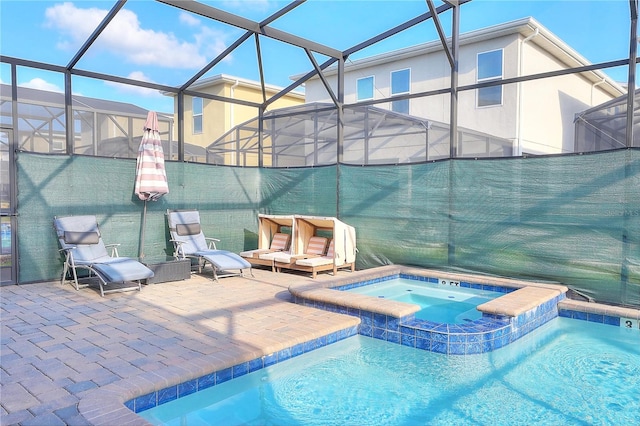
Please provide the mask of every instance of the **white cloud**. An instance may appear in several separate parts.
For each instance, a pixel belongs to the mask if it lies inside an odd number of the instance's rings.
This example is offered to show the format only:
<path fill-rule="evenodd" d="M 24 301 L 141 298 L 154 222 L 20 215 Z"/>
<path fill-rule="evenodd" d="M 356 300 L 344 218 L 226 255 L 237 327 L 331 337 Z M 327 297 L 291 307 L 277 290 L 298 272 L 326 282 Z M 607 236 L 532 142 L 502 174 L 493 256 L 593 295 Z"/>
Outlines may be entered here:
<path fill-rule="evenodd" d="M 202 27 L 199 33 L 195 35 L 198 45 L 201 45 L 207 57 L 211 60 L 216 57 L 228 47 L 225 44 L 223 35 L 220 31 L 206 27 Z M 225 61 L 230 60 L 231 55 L 228 55 L 225 59 Z"/>
<path fill-rule="evenodd" d="M 148 97 L 159 97 L 163 96 L 158 90 L 125 84 L 117 83 L 115 82 L 105 81 L 105 84 L 114 88 L 121 92 L 125 93 L 134 94 L 139 96 Z M 154 81 L 150 78 L 140 71 L 135 71 L 131 73 L 126 77 L 134 80 L 147 82 L 154 83 Z"/>
<path fill-rule="evenodd" d="M 180 22 L 189 26 L 199 26 L 201 25 L 201 21 L 197 18 L 185 12 L 181 12 L 179 16 L 179 20 Z"/>
<path fill-rule="evenodd" d="M 200 31 L 194 35 L 194 43 L 179 39 L 172 33 L 142 28 L 136 13 L 122 8 L 90 49 L 103 49 L 119 56 L 129 63 L 170 68 L 180 68 L 193 69 L 201 67 L 224 49 L 226 36 L 223 32 L 210 29 L 204 26 L 197 27 Z M 62 38 L 58 43 L 59 48 L 77 50 L 92 33 L 106 15 L 108 10 L 93 8 L 78 8 L 72 3 L 66 2 L 46 9 L 46 25 L 59 30 Z M 198 20 L 192 17 L 184 18 L 180 20 L 192 26 L 196 24 Z"/>
<path fill-rule="evenodd" d="M 54 92 L 64 93 L 64 89 L 61 88 L 54 84 L 50 83 L 46 81 L 41 78 L 34 78 L 29 81 L 25 83 L 19 84 L 19 86 L 28 88 Z"/>

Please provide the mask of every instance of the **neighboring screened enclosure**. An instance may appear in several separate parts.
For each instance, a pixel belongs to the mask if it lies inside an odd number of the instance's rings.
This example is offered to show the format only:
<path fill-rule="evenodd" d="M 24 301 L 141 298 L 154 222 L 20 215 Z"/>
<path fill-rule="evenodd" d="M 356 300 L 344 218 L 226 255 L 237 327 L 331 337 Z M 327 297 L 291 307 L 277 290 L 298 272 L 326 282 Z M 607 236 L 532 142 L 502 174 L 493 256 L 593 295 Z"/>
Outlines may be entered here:
<path fill-rule="evenodd" d="M 589 152 L 623 148 L 627 146 L 634 147 L 640 147 L 640 100 L 639 96 L 640 90 L 635 92 L 633 120 L 633 140 L 627 145 L 626 127 L 627 123 L 627 108 L 628 96 L 622 96 L 578 114 L 575 119 L 575 152 Z"/>
<path fill-rule="evenodd" d="M 336 107 L 329 104 L 314 103 L 281 109 L 265 113 L 262 118 L 262 163 L 260 163 L 260 117 L 237 126 L 207 147 L 207 162 L 213 164 L 272 167 L 288 167 L 326 165 L 338 162 L 337 128 L 338 116 Z M 450 152 L 449 125 L 371 106 L 350 106 L 344 108 L 344 143 L 342 163 L 358 165 L 414 163 L 448 158 Z M 459 128 L 458 157 L 469 158 L 502 157 L 512 156 L 512 141 L 467 129 Z"/>

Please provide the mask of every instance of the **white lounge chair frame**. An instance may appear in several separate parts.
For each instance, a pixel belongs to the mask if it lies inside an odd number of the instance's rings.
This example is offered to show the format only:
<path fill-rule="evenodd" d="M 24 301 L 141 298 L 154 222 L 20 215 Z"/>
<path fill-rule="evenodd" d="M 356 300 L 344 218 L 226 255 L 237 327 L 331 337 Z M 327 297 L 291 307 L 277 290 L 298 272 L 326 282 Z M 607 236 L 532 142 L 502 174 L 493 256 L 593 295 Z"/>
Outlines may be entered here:
<path fill-rule="evenodd" d="M 195 259 L 198 273 L 202 272 L 208 262 L 211 266 L 215 282 L 220 278 L 232 276 L 244 276 L 244 270 L 249 270 L 249 274 L 253 277 L 252 267 L 250 263 L 235 253 L 225 250 L 218 250 L 215 243 L 221 240 L 205 236 L 201 228 L 200 216 L 198 210 L 167 210 L 167 219 L 171 236 L 171 241 L 174 246 L 174 258 L 179 259 Z M 236 270 L 240 272 L 230 272 Z"/>
<path fill-rule="evenodd" d="M 154 276 L 154 272 L 136 260 L 131 258 L 119 256 L 117 248 L 120 244 L 104 244 L 96 218 L 92 215 L 54 217 L 54 227 L 61 247 L 60 251 L 64 256 L 64 264 L 61 279 L 61 284 L 65 283 L 69 277 L 77 290 L 90 286 L 90 282 L 80 283 L 84 278 L 78 278 L 78 269 L 88 271 L 87 281 L 97 277 L 102 298 L 106 294 L 136 290 L 141 291 L 142 281 Z M 109 284 L 133 282 L 135 285 L 105 289 Z"/>

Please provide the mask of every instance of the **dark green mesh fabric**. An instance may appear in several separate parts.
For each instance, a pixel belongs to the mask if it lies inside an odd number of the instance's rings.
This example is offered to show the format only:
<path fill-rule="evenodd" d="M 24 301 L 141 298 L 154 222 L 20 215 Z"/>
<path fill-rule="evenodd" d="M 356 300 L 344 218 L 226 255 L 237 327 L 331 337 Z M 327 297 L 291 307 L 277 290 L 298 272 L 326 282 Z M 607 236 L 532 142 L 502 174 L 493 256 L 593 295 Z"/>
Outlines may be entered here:
<path fill-rule="evenodd" d="M 629 149 L 579 156 L 442 161 L 423 164 L 366 167 L 345 165 L 308 168 L 276 169 L 237 168 L 172 162 L 166 163 L 170 193 L 158 201 L 148 203 L 144 252 L 148 257 L 171 253 L 165 215 L 166 209 L 199 209 L 205 234 L 222 239 L 219 247 L 236 252 L 257 247 L 257 213 L 337 216 L 357 229 L 358 269 L 393 263 L 462 270 L 498 275 L 560 282 L 600 302 L 640 307 L 640 149 Z M 120 255 L 138 256 L 143 205 L 133 193 L 135 161 L 18 153 L 18 184 L 20 283 L 58 278 L 61 266 L 51 219 L 56 215 L 97 214 L 106 243 L 121 242 Z"/>
<path fill-rule="evenodd" d="M 491 160 L 458 160 L 416 165 L 367 167 L 340 166 L 341 184 L 341 219 L 358 229 L 358 267 L 365 268 L 388 263 L 398 263 L 481 272 L 497 275 L 560 282 L 599 301 L 636 306 L 640 305 L 640 150 L 624 150 L 593 155 Z"/>
<path fill-rule="evenodd" d="M 139 257 L 144 203 L 134 194 L 135 160 L 112 159 L 74 156 L 60 156 L 20 153 L 18 157 L 18 235 L 20 270 L 19 283 L 59 278 L 62 268 L 52 221 L 54 216 L 96 214 L 105 243 L 120 243 L 119 252 L 120 256 Z M 259 210 L 259 170 L 210 166 L 199 164 L 166 162 L 170 193 L 154 202 L 148 202 L 143 251 L 146 258 L 173 254 L 165 214 L 167 209 L 200 209 L 202 227 L 206 236 L 220 238 L 219 248 L 238 252 L 257 245 L 257 214 Z"/>
<path fill-rule="evenodd" d="M 322 216 L 337 216 L 336 188 L 337 182 L 335 166 L 324 166 L 313 168 L 269 169 L 261 169 L 261 185 L 260 183 L 262 213 L 273 214 L 300 214 Z"/>

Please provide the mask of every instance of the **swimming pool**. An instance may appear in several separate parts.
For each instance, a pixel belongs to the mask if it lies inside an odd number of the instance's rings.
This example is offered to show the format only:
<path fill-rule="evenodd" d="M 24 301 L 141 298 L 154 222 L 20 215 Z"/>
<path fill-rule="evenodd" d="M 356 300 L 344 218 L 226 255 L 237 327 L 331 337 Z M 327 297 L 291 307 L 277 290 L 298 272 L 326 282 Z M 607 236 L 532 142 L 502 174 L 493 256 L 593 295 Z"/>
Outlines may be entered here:
<path fill-rule="evenodd" d="M 636 397 L 640 384 L 640 331 L 566 318 L 556 318 L 510 345 L 493 352 L 464 357 L 454 357 L 423 351 L 362 336 L 355 336 L 140 413 L 142 417 L 153 424 L 180 425 L 204 425 L 265 424 L 294 425 L 311 424 L 332 425 L 495 424 L 499 425 L 600 424 L 640 424 L 640 399 Z"/>
<path fill-rule="evenodd" d="M 446 285 L 399 277 L 388 280 L 349 289 L 344 291 L 420 305 L 421 310 L 415 313 L 415 318 L 441 323 L 458 324 L 472 321 L 481 318 L 483 314 L 475 308 L 480 304 L 504 295 L 500 292 Z"/>

